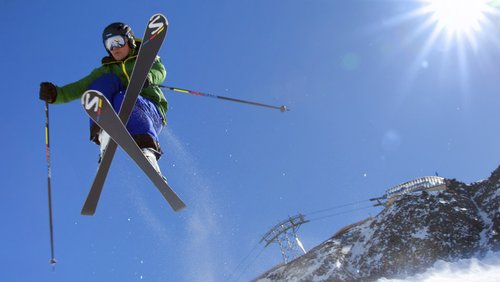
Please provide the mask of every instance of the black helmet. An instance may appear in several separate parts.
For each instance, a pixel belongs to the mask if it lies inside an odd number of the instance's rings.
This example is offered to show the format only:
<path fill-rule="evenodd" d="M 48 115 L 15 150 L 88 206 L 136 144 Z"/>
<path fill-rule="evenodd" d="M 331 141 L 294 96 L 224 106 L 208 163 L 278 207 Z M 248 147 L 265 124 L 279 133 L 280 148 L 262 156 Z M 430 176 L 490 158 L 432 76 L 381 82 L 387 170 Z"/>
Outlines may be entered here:
<path fill-rule="evenodd" d="M 127 39 L 129 47 L 133 49 L 137 46 L 135 44 L 134 35 L 132 29 L 128 25 L 121 22 L 116 22 L 107 26 L 103 31 L 102 36 L 103 44 L 105 44 L 106 39 L 113 36 L 117 35 L 121 35 L 125 37 Z M 106 49 L 107 52 L 110 53 L 109 50 Z"/>

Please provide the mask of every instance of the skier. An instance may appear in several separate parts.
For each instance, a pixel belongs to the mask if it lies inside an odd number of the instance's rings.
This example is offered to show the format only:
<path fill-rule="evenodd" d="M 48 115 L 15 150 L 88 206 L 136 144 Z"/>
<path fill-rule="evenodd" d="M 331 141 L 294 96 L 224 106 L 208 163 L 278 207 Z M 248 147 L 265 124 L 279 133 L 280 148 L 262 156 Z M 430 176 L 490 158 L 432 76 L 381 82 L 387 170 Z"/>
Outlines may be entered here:
<path fill-rule="evenodd" d="M 66 103 L 80 98 L 86 90 L 92 89 L 103 93 L 113 106 L 114 110 L 118 112 L 123 100 L 137 56 L 141 40 L 135 37 L 131 28 L 126 23 L 117 22 L 109 25 L 103 30 L 102 37 L 103 43 L 108 55 L 102 59 L 102 65 L 96 68 L 87 76 L 75 82 L 60 87 L 48 82 L 41 82 L 40 87 L 39 98 L 50 103 Z M 161 174 L 157 161 L 162 154 L 158 139 L 158 135 L 166 124 L 167 100 L 158 85 L 162 84 L 166 76 L 166 70 L 159 57 L 156 58 L 147 76 L 146 81 L 135 105 L 127 125 L 128 130 L 144 154 L 150 161 L 157 171 Z M 90 140 L 100 145 L 100 160 L 109 141 L 109 135 L 102 131 L 96 124 L 91 121 L 90 130 Z"/>

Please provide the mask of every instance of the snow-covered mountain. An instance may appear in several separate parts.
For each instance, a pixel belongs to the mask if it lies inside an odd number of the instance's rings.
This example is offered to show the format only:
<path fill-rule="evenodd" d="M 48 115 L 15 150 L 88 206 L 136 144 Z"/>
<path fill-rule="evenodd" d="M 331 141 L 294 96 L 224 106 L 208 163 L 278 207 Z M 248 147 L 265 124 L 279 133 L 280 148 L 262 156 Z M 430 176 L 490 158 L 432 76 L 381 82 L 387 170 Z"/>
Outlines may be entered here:
<path fill-rule="evenodd" d="M 500 251 L 500 166 L 492 174 L 488 179 L 468 185 L 454 180 L 447 180 L 447 190 L 429 192 L 423 191 L 402 196 L 388 206 L 378 215 L 343 228 L 328 240 L 311 250 L 306 254 L 285 265 L 280 265 L 265 273 L 255 280 L 260 282 L 269 281 L 375 281 L 381 278 L 400 279 L 422 273 L 433 266 L 437 261 L 452 262 L 472 258 L 481 258 L 491 251 L 496 252 Z"/>
<path fill-rule="evenodd" d="M 387 279 L 383 278 L 376 281 L 379 282 L 500 282 L 500 252 L 490 252 L 485 257 L 479 258 L 463 259 L 453 262 L 437 261 L 434 266 L 426 270 L 426 272 L 417 274 L 413 276 L 402 279 Z"/>

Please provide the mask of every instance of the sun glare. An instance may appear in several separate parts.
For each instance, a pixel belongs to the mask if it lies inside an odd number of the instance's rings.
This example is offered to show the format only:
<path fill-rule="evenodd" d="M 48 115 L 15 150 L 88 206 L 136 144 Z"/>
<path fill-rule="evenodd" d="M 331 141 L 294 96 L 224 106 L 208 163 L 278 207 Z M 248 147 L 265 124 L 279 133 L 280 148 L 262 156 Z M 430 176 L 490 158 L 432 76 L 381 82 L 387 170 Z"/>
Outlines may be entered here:
<path fill-rule="evenodd" d="M 400 42 L 392 53 L 395 57 L 404 54 L 414 59 L 407 66 L 406 74 L 401 80 L 402 93 L 407 93 L 407 90 L 414 84 L 418 74 L 429 73 L 437 74 L 438 79 L 444 78 L 449 79 L 451 73 L 460 77 L 457 81 L 463 89 L 467 89 L 471 63 L 490 56 L 489 52 L 500 49 L 499 21 L 500 17 L 500 0 L 413 0 L 407 1 L 391 0 L 399 5 L 397 14 L 383 22 L 382 29 L 390 28 L 397 32 Z"/>
<path fill-rule="evenodd" d="M 464 33 L 469 33 L 473 31 L 479 31 L 481 28 L 481 22 L 484 18 L 486 12 L 488 8 L 488 4 L 489 0 L 425 0 L 429 3 L 426 8 L 431 15 L 432 13 L 433 20 L 437 22 L 438 26 L 449 33 L 455 34 Z"/>

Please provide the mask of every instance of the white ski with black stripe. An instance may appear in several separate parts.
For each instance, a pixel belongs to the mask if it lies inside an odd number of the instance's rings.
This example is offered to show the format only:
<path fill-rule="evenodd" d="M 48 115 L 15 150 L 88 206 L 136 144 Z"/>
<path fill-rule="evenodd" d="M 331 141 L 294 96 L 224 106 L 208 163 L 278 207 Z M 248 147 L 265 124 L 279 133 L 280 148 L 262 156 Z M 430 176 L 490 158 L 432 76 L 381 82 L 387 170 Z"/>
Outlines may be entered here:
<path fill-rule="evenodd" d="M 168 22 L 165 16 L 161 14 L 155 14 L 150 18 L 146 29 L 143 38 L 129 84 L 126 90 L 125 96 L 119 114 L 119 119 L 126 125 L 136 101 L 145 82 L 150 69 L 166 36 L 168 26 Z M 110 141 L 102 157 L 95 177 L 84 205 L 81 211 L 81 215 L 91 215 L 95 214 L 100 195 L 112 161 L 118 145 L 114 142 Z"/>
<path fill-rule="evenodd" d="M 82 97 L 82 103 L 83 107 L 92 120 L 108 133 L 111 138 L 128 154 L 152 181 L 170 205 L 174 211 L 179 211 L 187 206 L 172 189 L 161 174 L 157 171 L 143 153 L 134 140 L 105 96 L 97 90 L 87 90 Z"/>

